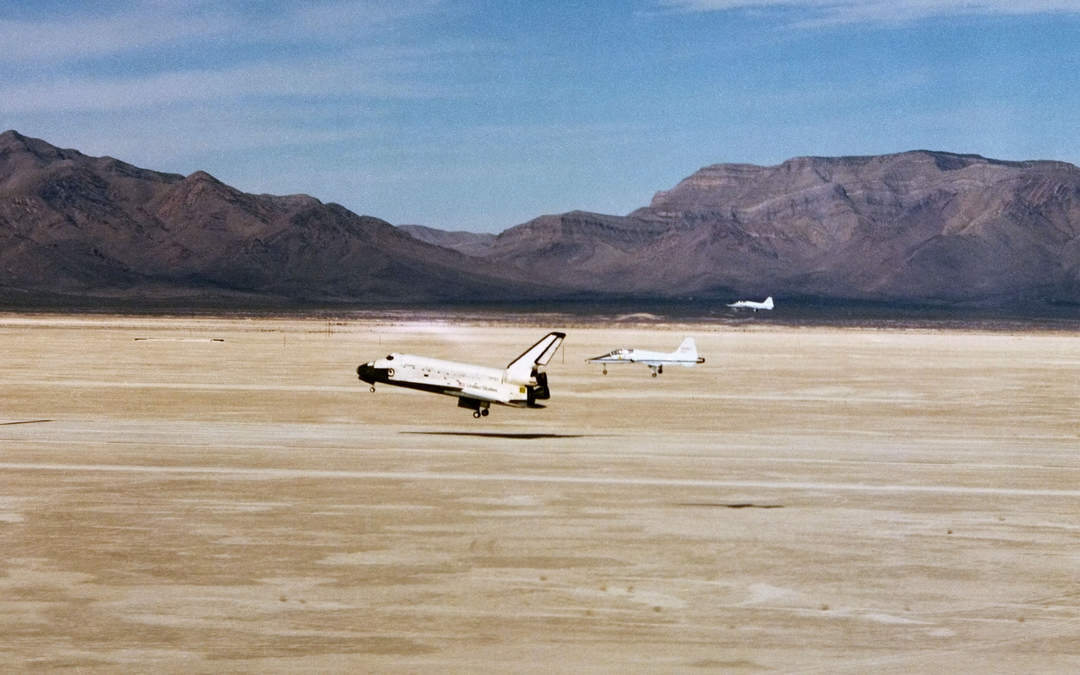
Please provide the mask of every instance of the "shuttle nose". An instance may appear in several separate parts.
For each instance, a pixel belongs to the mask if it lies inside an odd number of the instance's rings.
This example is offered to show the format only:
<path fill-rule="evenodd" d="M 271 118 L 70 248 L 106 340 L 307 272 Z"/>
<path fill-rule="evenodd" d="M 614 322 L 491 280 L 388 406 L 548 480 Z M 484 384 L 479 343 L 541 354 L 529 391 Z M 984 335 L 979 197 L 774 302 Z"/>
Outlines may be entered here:
<path fill-rule="evenodd" d="M 372 385 L 377 383 L 388 382 L 394 375 L 394 370 L 390 368 L 376 367 L 376 360 L 359 365 L 357 368 L 357 374 L 359 379 Z"/>
<path fill-rule="evenodd" d="M 370 384 L 374 384 L 376 380 L 375 369 L 373 366 L 373 362 L 367 362 L 369 363 L 362 364 L 357 367 L 357 373 L 360 380 Z"/>

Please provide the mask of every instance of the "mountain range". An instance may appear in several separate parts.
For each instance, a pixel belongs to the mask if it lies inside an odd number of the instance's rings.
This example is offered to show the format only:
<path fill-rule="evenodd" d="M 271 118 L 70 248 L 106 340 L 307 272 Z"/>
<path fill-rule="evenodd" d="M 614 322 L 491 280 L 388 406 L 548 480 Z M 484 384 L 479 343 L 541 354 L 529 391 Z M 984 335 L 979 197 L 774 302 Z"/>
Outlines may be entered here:
<path fill-rule="evenodd" d="M 108 157 L 96 158 L 7 131 L 0 135 L 0 297 L 32 304 L 36 298 L 170 300 L 214 299 L 234 304 L 255 304 L 458 301 L 469 297 L 508 300 L 537 294 L 543 287 L 489 262 L 424 243 L 380 219 L 356 215 L 338 204 L 325 204 L 307 195 L 276 196 L 246 194 L 201 171 L 185 176 L 142 169 Z"/>
<path fill-rule="evenodd" d="M 622 216 L 577 211 L 540 217 L 494 235 L 394 225 L 305 195 L 278 196 L 245 194 L 200 171 L 187 176 L 142 169 L 108 157 L 92 157 L 10 131 L 0 134 L 0 301 L 21 304 L 136 300 L 161 303 L 216 302 L 228 305 L 368 305 L 535 301 L 590 297 L 596 299 L 728 299 L 744 296 L 975 306 L 1080 305 L 1080 168 L 1055 161 L 1006 162 L 972 155 L 927 151 L 860 157 L 801 157 L 773 166 L 718 164 L 702 168 L 669 190 L 657 192 L 649 205 Z"/>

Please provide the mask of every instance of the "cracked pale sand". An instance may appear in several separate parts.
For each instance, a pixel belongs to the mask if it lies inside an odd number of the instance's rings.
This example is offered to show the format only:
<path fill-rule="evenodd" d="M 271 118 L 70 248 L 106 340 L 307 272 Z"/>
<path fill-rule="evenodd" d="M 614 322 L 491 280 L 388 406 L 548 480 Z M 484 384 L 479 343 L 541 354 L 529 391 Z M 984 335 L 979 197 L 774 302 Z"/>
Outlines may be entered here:
<path fill-rule="evenodd" d="M 782 672 L 1075 671 L 1080 664 L 1080 342 L 1075 335 L 794 328 L 750 329 L 710 325 L 583 327 L 323 320 L 11 316 L 0 319 L 0 659 L 12 669 L 215 671 Z M 544 411 L 500 408 L 479 422 L 451 399 L 381 386 L 374 395 L 355 379 L 355 365 L 393 350 L 501 366 L 550 329 L 567 328 L 568 340 L 549 368 L 553 399 Z M 606 377 L 583 359 L 622 346 L 672 350 L 686 334 L 694 336 L 707 364 L 651 378 L 645 366 L 611 367 Z"/>

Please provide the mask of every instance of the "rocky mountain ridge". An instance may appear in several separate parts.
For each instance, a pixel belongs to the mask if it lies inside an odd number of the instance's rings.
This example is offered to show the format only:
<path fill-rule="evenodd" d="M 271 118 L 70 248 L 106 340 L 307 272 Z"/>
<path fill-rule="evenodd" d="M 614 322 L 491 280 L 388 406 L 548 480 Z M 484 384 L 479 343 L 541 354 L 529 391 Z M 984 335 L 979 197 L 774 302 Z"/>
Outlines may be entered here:
<path fill-rule="evenodd" d="M 200 171 L 187 176 L 142 169 L 109 157 L 91 157 L 10 131 L 0 134 L 0 300 L 120 298 L 185 302 L 206 297 L 232 305 L 266 302 L 304 305 L 522 301 L 575 298 L 720 299 L 767 295 L 838 300 L 992 306 L 1023 304 L 1080 305 L 1080 169 L 1068 163 L 1043 161 L 1008 162 L 929 150 L 865 157 L 802 157 L 774 166 L 719 164 L 702 168 L 669 190 L 657 192 L 650 204 L 622 217 L 578 211 L 542 216 L 494 235 L 444 232 L 419 226 L 401 227 L 302 195 L 278 196 L 245 194 Z"/>
<path fill-rule="evenodd" d="M 535 285 L 490 263 L 421 242 L 378 218 L 357 215 L 336 204 L 325 204 L 307 195 L 274 196 L 245 194 L 200 171 L 187 176 L 149 171 L 106 157 L 91 157 L 10 131 L 0 134 L 0 292 L 9 297 L 57 296 L 74 298 L 111 297 L 148 299 L 208 297 L 243 303 L 248 300 L 309 303 L 427 302 L 475 297 L 506 300 L 538 293 Z"/>
<path fill-rule="evenodd" d="M 1003 162 L 977 156 L 925 151 L 867 157 L 797 158 L 772 167 L 736 164 L 706 166 L 671 189 L 657 193 L 650 204 L 623 217 L 576 212 L 538 218 L 500 233 L 484 256 L 551 283 L 557 279 L 596 291 L 677 295 L 791 295 L 893 302 L 965 303 L 1076 302 L 1080 299 L 1080 169 L 1068 163 L 1043 161 Z"/>

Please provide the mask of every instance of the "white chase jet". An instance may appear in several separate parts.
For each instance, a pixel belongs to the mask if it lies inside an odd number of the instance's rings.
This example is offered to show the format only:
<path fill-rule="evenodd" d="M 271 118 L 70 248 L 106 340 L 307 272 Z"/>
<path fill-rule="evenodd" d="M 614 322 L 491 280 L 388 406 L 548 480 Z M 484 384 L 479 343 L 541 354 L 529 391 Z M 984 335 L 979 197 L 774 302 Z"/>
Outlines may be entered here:
<path fill-rule="evenodd" d="M 760 309 L 771 310 L 774 308 L 774 302 L 772 296 L 769 296 L 762 302 L 743 300 L 728 304 L 727 306 L 734 309 L 753 309 L 755 312 Z"/>
<path fill-rule="evenodd" d="M 394 353 L 358 366 L 357 371 L 359 379 L 370 384 L 370 391 L 375 392 L 376 382 L 457 397 L 459 407 L 472 409 L 474 418 L 487 417 L 491 403 L 516 407 L 540 408 L 537 401 L 550 399 L 547 376 L 543 369 L 550 361 L 565 337 L 565 333 L 552 331 L 502 369 L 454 362 L 406 354 Z"/>
<path fill-rule="evenodd" d="M 585 359 L 589 363 L 599 363 L 603 365 L 603 374 L 607 375 L 607 364 L 630 363 L 643 363 L 649 366 L 654 377 L 663 372 L 664 365 L 676 365 L 689 367 L 706 362 L 704 357 L 698 356 L 696 345 L 693 338 L 687 337 L 674 352 L 666 353 L 647 350 L 628 348 L 617 349 L 601 356 Z"/>

